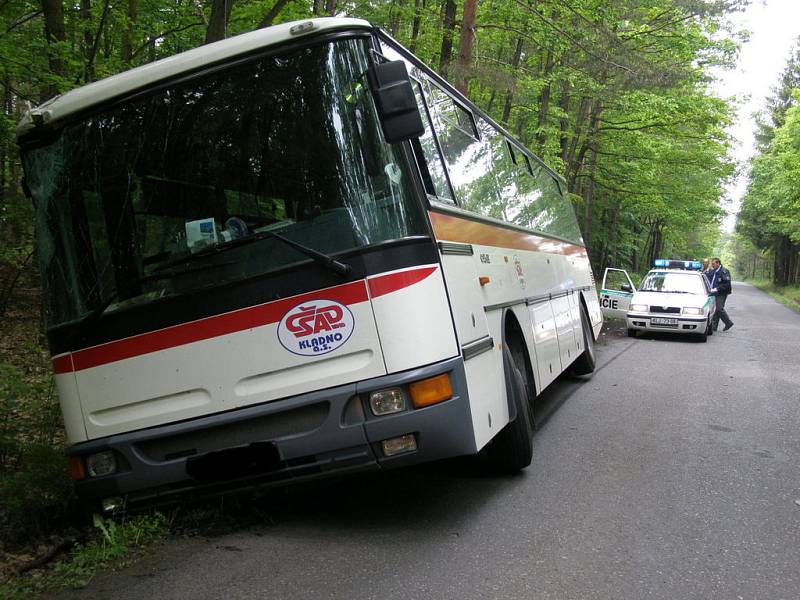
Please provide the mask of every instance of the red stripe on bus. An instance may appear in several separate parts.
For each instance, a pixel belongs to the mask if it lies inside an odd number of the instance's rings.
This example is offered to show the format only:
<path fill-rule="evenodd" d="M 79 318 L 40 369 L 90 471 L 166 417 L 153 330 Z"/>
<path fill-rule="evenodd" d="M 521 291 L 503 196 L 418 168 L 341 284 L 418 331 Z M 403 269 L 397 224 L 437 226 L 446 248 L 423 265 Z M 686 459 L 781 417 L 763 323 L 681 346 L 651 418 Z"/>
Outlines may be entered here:
<path fill-rule="evenodd" d="M 71 354 L 65 354 L 52 359 L 54 373 L 58 374 L 67 373 L 73 371 L 72 358 Z"/>
<path fill-rule="evenodd" d="M 309 300 L 320 299 L 332 300 L 347 305 L 368 301 L 368 297 L 364 280 L 354 282 L 230 312 L 106 343 L 56 358 L 53 363 L 57 373 L 82 370 L 154 352 L 278 322 L 293 307 Z"/>
<path fill-rule="evenodd" d="M 586 255 L 586 249 L 574 244 L 530 233 L 507 228 L 499 225 L 481 222 L 453 215 L 430 211 L 429 214 L 437 240 L 441 240 L 506 248 L 570 255 Z"/>
<path fill-rule="evenodd" d="M 423 280 L 436 271 L 437 267 L 434 266 L 408 270 L 379 276 L 369 279 L 368 283 L 371 297 L 374 298 L 391 293 L 398 290 L 415 284 Z"/>

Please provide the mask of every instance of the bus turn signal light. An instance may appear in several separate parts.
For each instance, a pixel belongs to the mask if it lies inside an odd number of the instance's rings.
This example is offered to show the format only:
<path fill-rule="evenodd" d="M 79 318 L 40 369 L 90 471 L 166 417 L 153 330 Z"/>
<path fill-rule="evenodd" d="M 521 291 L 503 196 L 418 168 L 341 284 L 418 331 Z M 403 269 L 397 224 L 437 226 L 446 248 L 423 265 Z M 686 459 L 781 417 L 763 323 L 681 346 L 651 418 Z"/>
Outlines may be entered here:
<path fill-rule="evenodd" d="M 413 404 L 417 408 L 429 406 L 450 399 L 453 394 L 449 374 L 443 374 L 431 378 L 415 382 L 409 385 L 409 389 Z"/>
<path fill-rule="evenodd" d="M 86 478 L 86 472 L 83 460 L 79 457 L 75 456 L 71 456 L 69 459 L 69 472 L 70 476 L 73 480 L 78 481 L 82 480 Z"/>

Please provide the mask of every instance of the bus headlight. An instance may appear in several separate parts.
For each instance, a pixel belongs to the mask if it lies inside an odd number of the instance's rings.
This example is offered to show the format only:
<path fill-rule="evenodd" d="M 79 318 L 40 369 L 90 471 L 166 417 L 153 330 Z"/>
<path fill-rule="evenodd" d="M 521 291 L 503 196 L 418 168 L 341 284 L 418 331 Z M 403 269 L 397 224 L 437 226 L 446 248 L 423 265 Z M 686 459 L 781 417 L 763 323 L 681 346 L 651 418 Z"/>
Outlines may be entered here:
<path fill-rule="evenodd" d="M 407 407 L 407 403 L 405 395 L 400 388 L 391 388 L 370 393 L 369 401 L 372 412 L 377 416 L 385 415 L 405 411 Z"/>
<path fill-rule="evenodd" d="M 683 310 L 683 314 L 688 315 L 690 315 L 699 316 L 703 314 L 703 310 L 702 308 L 690 307 L 684 307 Z"/>
<path fill-rule="evenodd" d="M 648 312 L 648 305 L 644 304 L 631 304 L 629 308 L 630 312 Z"/>
<path fill-rule="evenodd" d="M 86 458 L 86 465 L 89 476 L 94 477 L 98 477 L 112 474 L 117 471 L 117 463 L 113 451 L 106 451 L 90 455 Z"/>

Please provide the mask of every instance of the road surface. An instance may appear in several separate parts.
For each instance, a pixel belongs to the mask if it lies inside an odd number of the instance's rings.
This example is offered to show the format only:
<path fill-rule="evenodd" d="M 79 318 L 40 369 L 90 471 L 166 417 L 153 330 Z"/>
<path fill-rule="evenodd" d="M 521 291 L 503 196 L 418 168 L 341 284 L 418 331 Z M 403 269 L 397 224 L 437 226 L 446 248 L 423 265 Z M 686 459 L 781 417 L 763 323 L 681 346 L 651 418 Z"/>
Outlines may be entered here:
<path fill-rule="evenodd" d="M 560 380 L 543 400 L 550 412 L 535 435 L 535 463 L 516 477 L 491 477 L 474 458 L 280 492 L 244 501 L 251 518 L 215 534 L 171 539 L 129 569 L 98 576 L 85 590 L 62 592 L 57 598 L 260 599 L 643 599 L 800 599 L 800 316 L 752 287 L 737 282 L 727 308 L 736 325 L 728 332 L 718 332 L 704 344 L 673 336 L 630 339 L 609 334 L 599 352 L 599 369 L 590 381 Z"/>

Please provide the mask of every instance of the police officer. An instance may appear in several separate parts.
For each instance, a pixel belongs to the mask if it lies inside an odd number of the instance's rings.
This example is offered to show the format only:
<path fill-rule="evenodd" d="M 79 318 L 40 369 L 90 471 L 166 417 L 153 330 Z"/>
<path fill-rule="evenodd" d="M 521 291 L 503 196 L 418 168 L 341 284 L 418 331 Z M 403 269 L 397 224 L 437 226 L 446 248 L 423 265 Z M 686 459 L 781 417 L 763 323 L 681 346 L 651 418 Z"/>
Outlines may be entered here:
<path fill-rule="evenodd" d="M 711 260 L 711 268 L 706 275 L 709 279 L 711 287 L 711 293 L 715 296 L 716 304 L 716 310 L 713 322 L 713 329 L 717 331 L 720 319 L 724 322 L 725 326 L 723 331 L 730 329 L 734 324 L 729 317 L 725 309 L 725 305 L 728 295 L 732 292 L 731 277 L 730 272 L 723 267 L 719 258 L 716 257 Z"/>

